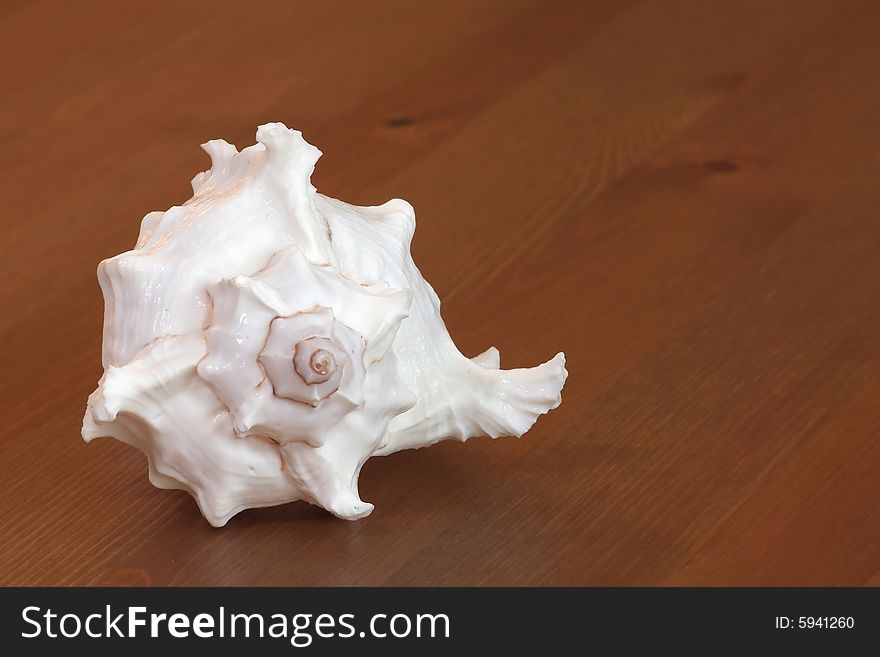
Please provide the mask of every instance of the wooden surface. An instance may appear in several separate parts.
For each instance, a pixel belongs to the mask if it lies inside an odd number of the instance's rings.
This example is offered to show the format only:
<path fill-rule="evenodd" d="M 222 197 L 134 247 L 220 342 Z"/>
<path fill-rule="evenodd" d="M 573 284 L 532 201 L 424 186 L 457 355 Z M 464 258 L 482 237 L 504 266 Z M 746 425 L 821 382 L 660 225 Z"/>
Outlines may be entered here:
<path fill-rule="evenodd" d="M 563 584 L 880 584 L 880 85 L 880 4 L 872 1 L 480 2 L 179 3 L 45 2 L 0 3 L 0 124 L 2 433 L 0 440 L 0 584 Z M 97 261 L 133 246 L 142 215 L 188 199 L 190 178 L 209 164 L 197 144 L 218 136 L 243 146 L 253 143 L 255 126 L 273 119 L 297 127 L 324 152 L 313 181 L 322 192 L 354 203 L 374 204 L 398 195 L 417 208 L 415 260 L 439 293 L 450 332 L 467 355 L 497 344 L 506 367 L 533 365 L 564 349 L 570 366 L 563 404 L 523 438 L 450 443 L 369 461 L 361 476 L 361 495 L 377 507 L 371 518 L 349 524 L 303 503 L 241 513 L 220 531 L 205 523 L 189 495 L 151 488 L 142 454 L 111 439 L 85 445 L 78 436 L 86 399 L 99 379 L 102 302 L 95 275 Z"/>

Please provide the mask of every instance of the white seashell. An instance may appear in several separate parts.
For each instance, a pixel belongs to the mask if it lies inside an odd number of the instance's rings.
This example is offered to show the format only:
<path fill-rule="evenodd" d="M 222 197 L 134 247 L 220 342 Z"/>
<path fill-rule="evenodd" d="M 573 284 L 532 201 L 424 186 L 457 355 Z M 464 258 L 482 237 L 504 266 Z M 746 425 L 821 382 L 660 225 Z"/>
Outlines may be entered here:
<path fill-rule="evenodd" d="M 135 249 L 101 262 L 97 272 L 105 300 L 102 379 L 88 402 L 82 430 L 85 440 L 108 435 L 139 448 L 148 456 L 150 481 L 158 487 L 190 491 L 208 522 L 220 527 L 241 510 L 304 499 L 348 520 L 363 517 L 374 507 L 358 498 L 359 470 L 369 457 L 428 445 L 443 439 L 524 434 L 540 415 L 559 405 L 566 376 L 563 353 L 533 369 L 502 370 L 495 347 L 470 360 L 457 350 L 440 317 L 438 297 L 416 269 L 409 249 L 416 223 L 411 205 L 397 198 L 377 207 L 357 207 L 317 194 L 309 178 L 321 153 L 281 123 L 260 126 L 256 144 L 241 151 L 219 139 L 204 145 L 213 167 L 193 179 L 194 196 L 184 205 L 145 216 Z"/>

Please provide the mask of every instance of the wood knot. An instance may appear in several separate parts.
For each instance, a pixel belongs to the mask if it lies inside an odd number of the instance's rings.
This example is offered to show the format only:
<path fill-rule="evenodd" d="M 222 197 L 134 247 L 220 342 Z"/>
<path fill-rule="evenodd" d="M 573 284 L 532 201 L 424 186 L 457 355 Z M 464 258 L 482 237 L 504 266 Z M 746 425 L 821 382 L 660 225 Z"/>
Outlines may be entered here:
<path fill-rule="evenodd" d="M 714 159 L 706 161 L 702 164 L 703 168 L 713 173 L 733 173 L 739 170 L 739 166 L 736 162 L 726 159 Z"/>
<path fill-rule="evenodd" d="M 399 117 L 394 117 L 390 118 L 385 121 L 385 125 L 392 128 L 399 128 L 408 126 L 413 124 L 415 122 L 412 118 L 404 116 Z"/>

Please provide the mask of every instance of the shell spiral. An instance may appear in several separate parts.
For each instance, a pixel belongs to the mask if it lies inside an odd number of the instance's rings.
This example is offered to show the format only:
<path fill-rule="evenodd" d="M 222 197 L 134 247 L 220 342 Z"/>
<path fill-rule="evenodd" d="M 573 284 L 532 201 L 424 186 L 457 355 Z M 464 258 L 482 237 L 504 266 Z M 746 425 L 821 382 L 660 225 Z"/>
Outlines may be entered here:
<path fill-rule="evenodd" d="M 282 124 L 266 124 L 257 130 L 257 144 L 240 151 L 222 140 L 205 143 L 213 167 L 193 180 L 193 197 L 183 205 L 144 216 L 135 249 L 101 262 L 98 274 L 105 300 L 102 379 L 89 399 L 83 424 L 84 439 L 109 435 L 140 449 L 148 456 L 150 479 L 157 487 L 183 489 L 194 495 L 206 520 L 220 527 L 240 510 L 304 499 L 348 520 L 363 517 L 374 507 L 360 499 L 356 482 L 368 457 L 430 444 L 442 439 L 523 434 L 541 414 L 559 405 L 566 374 L 563 354 L 536 368 L 502 371 L 495 348 L 471 360 L 461 355 L 446 331 L 439 313 L 439 300 L 413 263 L 408 249 L 416 223 L 410 204 L 396 199 L 377 207 L 354 207 L 316 193 L 309 180 L 320 152 Z"/>

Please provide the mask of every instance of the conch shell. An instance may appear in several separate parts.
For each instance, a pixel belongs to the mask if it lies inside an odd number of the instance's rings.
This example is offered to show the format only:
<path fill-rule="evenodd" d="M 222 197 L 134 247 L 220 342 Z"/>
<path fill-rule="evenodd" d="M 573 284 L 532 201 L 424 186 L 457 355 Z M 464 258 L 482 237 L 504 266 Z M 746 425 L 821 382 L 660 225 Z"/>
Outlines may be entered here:
<path fill-rule="evenodd" d="M 88 401 L 82 432 L 85 441 L 108 435 L 143 450 L 149 461 L 149 479 L 156 487 L 188 490 L 211 525 L 221 526 L 242 509 L 306 500 L 344 519 L 367 516 L 374 507 L 360 499 L 357 486 L 360 469 L 369 457 L 429 445 L 442 439 L 524 434 L 540 415 L 559 405 L 566 374 L 563 353 L 532 369 L 501 370 L 496 348 L 469 360 L 458 351 L 441 320 L 439 298 L 414 265 L 409 250 L 415 226 L 413 207 L 398 198 L 376 207 L 352 206 L 316 193 L 309 180 L 321 152 L 281 123 L 259 126 L 256 144 L 240 151 L 221 139 L 204 144 L 213 166 L 193 179 L 194 196 L 183 205 L 144 216 L 135 249 L 101 262 L 97 271 L 105 301 L 102 379 Z"/>

